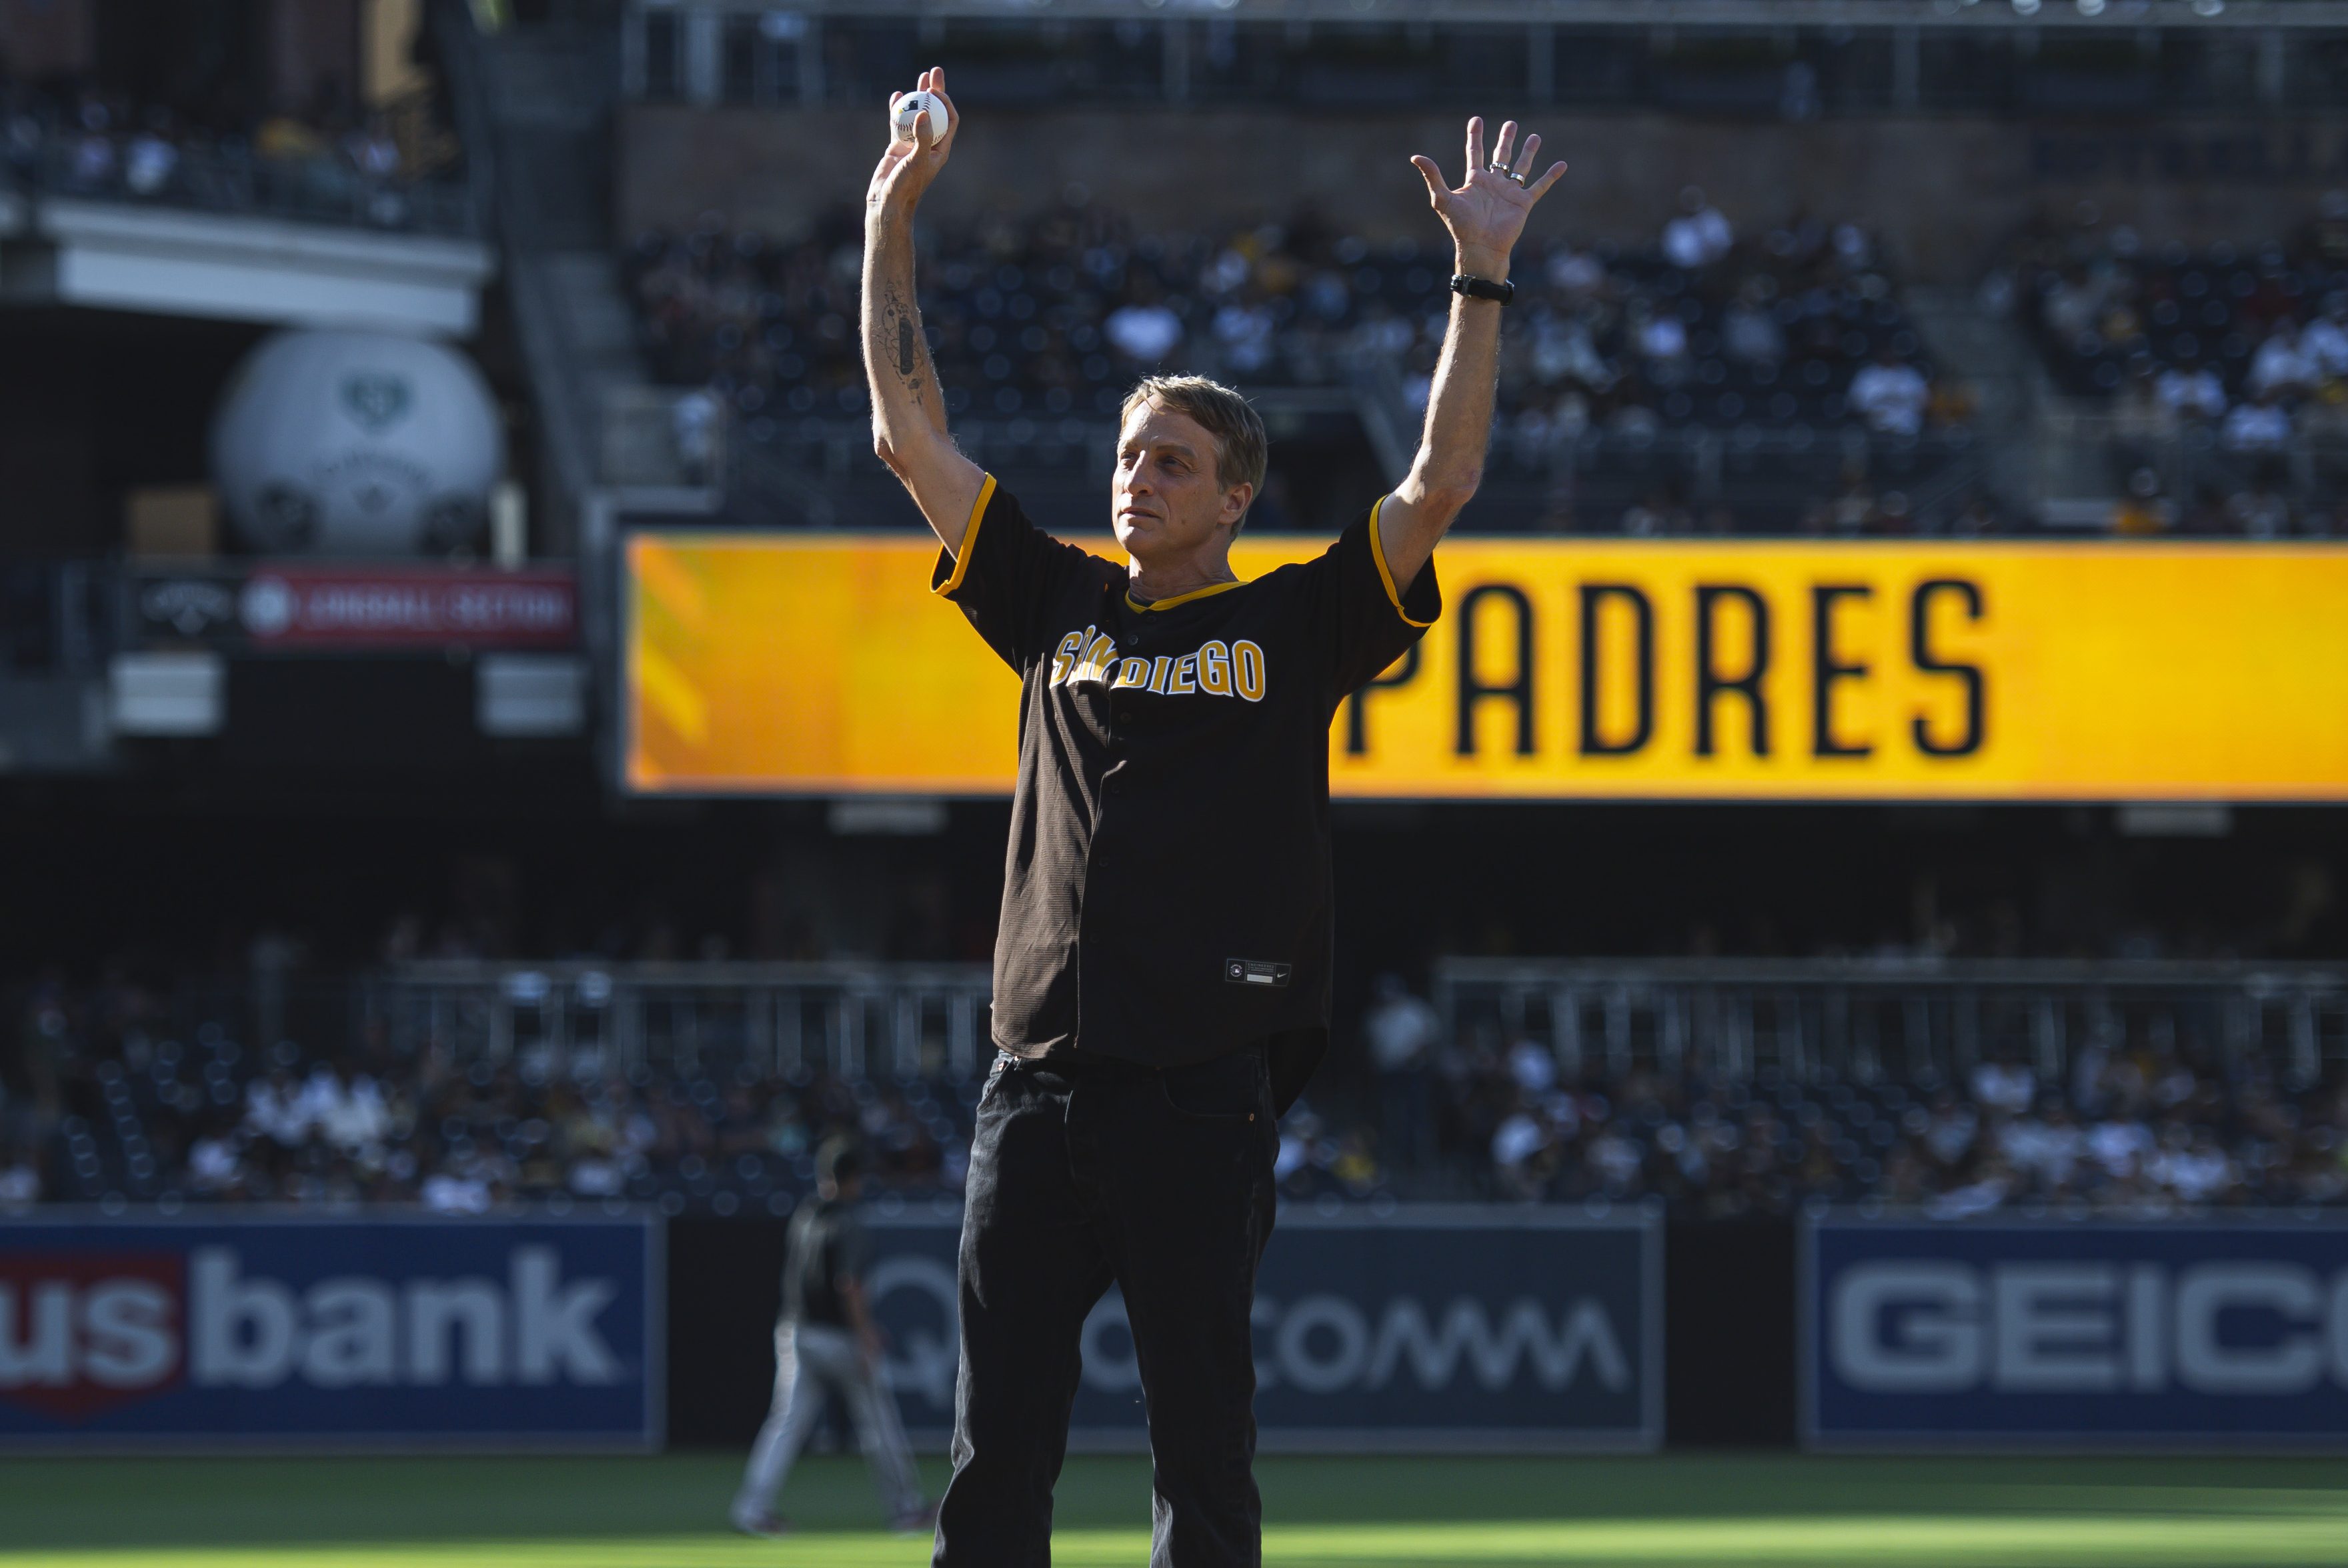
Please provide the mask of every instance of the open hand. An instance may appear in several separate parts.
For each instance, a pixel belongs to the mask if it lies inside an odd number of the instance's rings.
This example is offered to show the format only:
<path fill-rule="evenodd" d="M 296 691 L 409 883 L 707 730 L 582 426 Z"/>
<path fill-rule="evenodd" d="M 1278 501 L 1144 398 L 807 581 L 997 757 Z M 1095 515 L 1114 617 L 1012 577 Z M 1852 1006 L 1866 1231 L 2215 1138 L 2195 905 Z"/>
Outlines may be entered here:
<path fill-rule="evenodd" d="M 1511 152 L 1519 126 L 1512 120 L 1503 123 L 1488 164 L 1485 153 L 1485 122 L 1478 116 L 1467 122 L 1467 175 L 1460 188 L 1447 188 L 1436 160 L 1422 154 L 1410 159 L 1427 183 L 1431 205 L 1453 237 L 1462 272 L 1496 280 L 1506 276 L 1508 256 L 1524 227 L 1531 209 L 1565 173 L 1568 165 L 1556 161 L 1537 180 L 1530 178 L 1541 138 L 1529 134 L 1511 162 Z"/>
<path fill-rule="evenodd" d="M 909 213 L 945 163 L 962 124 L 962 118 L 943 88 L 943 68 L 932 68 L 922 73 L 916 89 L 933 93 L 945 103 L 949 124 L 942 128 L 933 125 L 932 114 L 925 113 L 915 121 L 913 138 L 892 139 L 871 177 L 867 196 L 868 213 L 883 209 Z M 897 91 L 890 96 L 889 105 L 892 124 L 898 104 L 908 94 Z"/>

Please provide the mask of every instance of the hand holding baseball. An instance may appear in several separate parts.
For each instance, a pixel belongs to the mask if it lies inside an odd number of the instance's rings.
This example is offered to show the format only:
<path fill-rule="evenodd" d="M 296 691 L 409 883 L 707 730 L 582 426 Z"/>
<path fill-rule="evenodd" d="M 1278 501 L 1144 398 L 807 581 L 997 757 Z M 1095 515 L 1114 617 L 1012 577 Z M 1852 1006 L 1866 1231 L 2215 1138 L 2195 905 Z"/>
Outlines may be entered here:
<path fill-rule="evenodd" d="M 1432 206 L 1454 239 L 1461 272 L 1496 280 L 1505 277 L 1509 254 L 1523 229 L 1531 209 L 1565 172 L 1568 165 L 1557 161 L 1535 180 L 1530 175 L 1541 139 L 1538 134 L 1528 135 L 1512 163 L 1511 149 L 1519 128 L 1514 120 L 1504 122 L 1488 164 L 1485 155 L 1484 120 L 1472 117 L 1467 126 L 1467 174 L 1460 188 L 1447 188 L 1436 160 L 1422 154 L 1410 159 L 1426 180 Z"/>
<path fill-rule="evenodd" d="M 868 188 L 868 212 L 885 210 L 909 213 L 945 163 L 961 125 L 960 114 L 943 90 L 943 68 L 932 68 L 922 72 L 916 89 L 933 95 L 946 108 L 946 123 L 942 127 L 932 123 L 934 117 L 925 112 L 915 118 L 911 138 L 894 137 L 877 166 Z M 893 127 L 900 101 L 909 95 L 901 92 L 891 94 L 890 115 Z"/>

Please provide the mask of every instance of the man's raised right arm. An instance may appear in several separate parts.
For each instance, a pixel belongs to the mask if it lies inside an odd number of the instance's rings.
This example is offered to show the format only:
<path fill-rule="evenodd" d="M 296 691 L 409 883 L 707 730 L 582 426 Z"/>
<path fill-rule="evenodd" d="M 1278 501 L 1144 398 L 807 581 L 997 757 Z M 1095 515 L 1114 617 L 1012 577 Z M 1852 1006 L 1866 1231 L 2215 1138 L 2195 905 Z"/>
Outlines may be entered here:
<path fill-rule="evenodd" d="M 868 190 L 862 286 L 861 342 L 872 409 L 875 452 L 904 485 L 947 550 L 958 553 L 984 480 L 982 471 L 958 451 L 948 434 L 943 395 L 922 328 L 916 294 L 911 221 L 921 197 L 943 165 L 960 128 L 960 116 L 946 98 L 949 124 L 941 137 L 926 114 L 917 121 L 915 141 L 893 140 L 876 169 Z M 923 72 L 919 87 L 944 99 L 942 69 Z"/>

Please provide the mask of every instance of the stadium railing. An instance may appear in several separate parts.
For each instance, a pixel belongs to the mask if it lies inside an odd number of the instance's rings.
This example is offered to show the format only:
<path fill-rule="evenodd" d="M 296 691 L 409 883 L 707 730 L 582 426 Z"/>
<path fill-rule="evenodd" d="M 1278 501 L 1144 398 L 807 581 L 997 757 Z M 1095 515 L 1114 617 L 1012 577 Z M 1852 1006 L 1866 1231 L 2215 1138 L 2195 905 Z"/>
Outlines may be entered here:
<path fill-rule="evenodd" d="M 396 966 L 359 982 L 354 1008 L 363 1028 L 380 1028 L 395 1051 L 411 1056 L 429 1044 L 464 1061 L 539 1061 L 552 1071 L 652 1069 L 690 1074 L 744 1068 L 785 1075 L 815 1066 L 844 1078 L 937 1076 L 965 1082 L 983 1072 L 990 972 L 982 964 L 722 962 L 529 965 L 463 960 L 427 960 Z"/>
<path fill-rule="evenodd" d="M 1435 966 L 1432 999 L 1453 1040 L 1481 1027 L 1548 1043 L 1568 1072 L 1582 1068 L 1618 1076 L 1641 1068 L 1745 1079 L 1767 1067 L 1797 1081 L 1960 1078 L 1980 1061 L 2016 1051 L 2051 1080 L 2067 1071 L 2077 1050 L 2149 1039 L 2230 1057 L 2264 1055 L 2292 1086 L 2317 1082 L 2328 1065 L 2348 1064 L 2348 964 L 2162 960 L 1697 959 L 1596 960 L 1453 958 Z M 465 1060 L 505 1061 L 533 1050 L 608 1052 L 611 1064 L 701 1071 L 735 1067 L 786 1072 L 808 1065 L 849 1077 L 928 1074 L 963 1081 L 983 1071 L 990 979 L 986 965 L 870 962 L 510 963 L 431 960 L 396 966 L 360 981 L 355 1008 L 405 1053 L 430 1041 Z"/>
<path fill-rule="evenodd" d="M 1434 968 L 1432 999 L 1451 1039 L 1478 1029 L 1547 1042 L 1568 1074 L 1585 1067 L 1619 1077 L 1642 1067 L 1674 1076 L 1691 1071 L 1735 1081 L 1769 1069 L 1794 1081 L 1959 1081 L 1979 1062 L 2015 1054 L 2046 1080 L 2060 1082 L 2080 1050 L 2147 1040 L 2229 1060 L 2263 1055 L 2294 1089 L 2319 1081 L 2327 1065 L 2348 1062 L 2348 965 L 2209 961 L 1622 959 L 1616 960 L 1447 958 Z"/>
<path fill-rule="evenodd" d="M 149 190 L 131 185 L 122 159 L 115 159 L 101 174 L 91 176 L 77 167 L 74 138 L 60 138 L 45 142 L 26 168 L 34 190 L 49 197 L 116 201 L 142 206 L 456 237 L 473 237 L 477 229 L 472 194 L 467 180 L 444 176 L 407 182 L 366 178 L 330 159 L 277 159 L 197 148 L 177 149 L 169 174 Z"/>
<path fill-rule="evenodd" d="M 961 101 L 973 107 L 1149 103 L 1481 108 L 1498 93 L 1591 111 L 1638 111 L 1663 103 L 1681 114 L 1802 121 L 1890 113 L 2052 111 L 2073 117 L 2236 111 L 2246 96 L 2266 109 L 2325 106 L 2337 87 L 2319 50 L 2286 46 L 2342 26 L 2339 8 L 2322 0 L 2228 8 L 2220 0 L 2162 0 L 2129 12 L 2131 35 L 2157 46 L 2116 49 L 2085 29 L 2115 26 L 2103 6 L 1923 6 L 1889 0 L 1451 0 L 1441 5 L 1377 7 L 1367 0 L 1059 1 L 1040 40 L 1030 23 L 1037 0 L 960 0 L 949 8 L 901 0 L 630 0 L 622 15 L 623 82 L 628 97 L 655 103 L 809 107 L 872 101 L 903 72 L 906 34 L 919 25 L 924 56 L 948 65 Z"/>
<path fill-rule="evenodd" d="M 722 400 L 695 390 L 649 385 L 608 385 L 601 389 L 596 454 L 598 480 L 605 486 L 643 489 L 700 489 L 720 482 L 727 472 L 733 423 Z"/>
<path fill-rule="evenodd" d="M 2306 1117 L 2304 1142 L 2253 1127 L 2234 1154 L 2260 1202 L 2339 1202 L 2333 1122 L 2348 1051 L 2348 965 L 2227 962 L 1453 958 L 1437 961 L 1431 988 L 1446 1039 L 1430 1109 L 1444 1129 L 1433 1157 L 1393 1168 L 1344 1172 L 1348 1062 L 1362 1067 L 1350 1037 L 1323 1081 L 1295 1135 L 1309 1156 L 1291 1196 L 1369 1196 L 1397 1178 L 1408 1193 L 1569 1201 L 1661 1192 L 1694 1204 L 1731 1198 L 1775 1213 L 1803 1198 L 1872 1199 L 1898 1160 L 1916 1162 L 1943 1107 L 1965 1123 L 1958 1150 L 1936 1153 L 1925 1191 L 1957 1200 L 1973 1107 L 2026 1122 L 2034 1108 L 2100 1090 L 2121 1067 L 2139 1071 L 2166 1138 L 2186 1135 L 2204 1103 Z M 623 1168 L 627 1194 L 678 1213 L 692 1203 L 783 1204 L 812 1178 L 812 1139 L 851 1104 L 887 1119 L 945 1163 L 907 1166 L 907 1189 L 929 1190 L 965 1143 L 987 1056 L 990 971 L 979 963 L 551 962 L 430 958 L 336 978 L 269 969 L 115 997 L 0 996 L 67 1050 L 62 1117 L 19 1133 L 19 1151 L 41 1149 L 57 1198 L 124 1203 L 209 1190 L 178 1163 L 192 1140 L 243 1121 L 238 1176 L 263 1196 L 294 1191 L 333 1151 L 278 1149 L 251 1126 L 256 1081 L 283 1071 L 283 1093 L 330 1065 L 375 1077 L 420 1117 L 390 1142 L 418 1163 L 401 1181 L 503 1153 L 516 1192 L 598 1194 L 574 1159 L 602 1157 L 545 1132 L 558 1095 L 679 1112 L 676 1137 Z M 1762 1163 L 1686 1170 L 1662 1129 L 1684 1113 L 1697 1130 L 1740 1122 Z M 1568 1110 L 1529 1151 L 1503 1157 L 1491 1117 L 1512 1106 L 1535 1132 L 1559 1111 Z M 1562 1148 L 1577 1122 L 1581 1137 L 1564 1163 L 1525 1156 Z M 2123 1183 L 2123 1204 L 2158 1195 Z"/>
<path fill-rule="evenodd" d="M 2348 502 L 2348 438 L 2322 432 L 2296 431 L 2281 446 L 2248 450 L 2229 448 L 2210 425 L 2192 425 L 2169 435 L 2149 433 L 2114 415 L 2053 408 L 2041 414 L 2034 436 L 2033 472 L 2043 511 L 2050 526 L 2103 528 L 2109 519 L 2115 497 L 2125 492 L 2137 471 L 2149 468 L 2158 479 L 2158 495 L 2181 509 L 2209 492 L 2228 497 L 2263 481 L 2302 514 Z"/>
<path fill-rule="evenodd" d="M 1547 528 L 1561 499 L 1574 514 L 1573 532 L 1615 532 L 1621 512 L 1660 487 L 1694 508 L 1725 500 L 1737 510 L 1739 532 L 1791 531 L 1805 506 L 1832 497 L 1838 487 L 1857 477 L 1885 497 L 1900 494 L 1910 528 L 1928 533 L 1946 530 L 1987 482 L 1982 444 L 1962 428 L 1915 436 L 1872 435 L 1859 427 L 1757 426 L 1665 426 L 1650 432 L 1591 430 L 1529 442 L 1506 430 L 1496 433 L 1484 486 L 1461 526 L 1468 530 L 1524 531 Z M 814 497 L 839 516 L 893 515 L 901 509 L 870 506 L 896 500 L 898 486 L 870 454 L 869 425 L 856 420 L 809 418 L 734 422 L 726 488 L 738 507 L 789 490 L 783 516 L 813 521 Z M 1106 491 L 1116 428 L 1110 422 L 1070 415 L 957 420 L 956 442 L 973 461 L 1027 487 L 1039 481 Z M 1383 404 L 1360 395 L 1355 408 L 1377 449 Z M 1315 389 L 1284 389 L 1259 396 L 1259 405 L 1281 407 Z M 1333 388 L 1321 393 L 1342 400 L 1357 395 Z"/>
<path fill-rule="evenodd" d="M 1978 441 L 1963 428 L 1913 436 L 1871 434 L 1861 427 L 1667 426 L 1653 432 L 1587 431 L 1529 447 L 1506 434 L 1498 434 L 1468 528 L 1539 528 L 1555 502 L 1570 507 L 1574 532 L 1614 532 L 1618 516 L 1659 487 L 1692 509 L 1725 503 L 1735 509 L 1738 533 L 1791 532 L 1807 507 L 1833 497 L 1838 486 L 1857 481 L 1872 487 L 1887 503 L 1895 493 L 1905 529 L 1925 533 L 1946 532 L 1985 484 L 1986 469 Z"/>

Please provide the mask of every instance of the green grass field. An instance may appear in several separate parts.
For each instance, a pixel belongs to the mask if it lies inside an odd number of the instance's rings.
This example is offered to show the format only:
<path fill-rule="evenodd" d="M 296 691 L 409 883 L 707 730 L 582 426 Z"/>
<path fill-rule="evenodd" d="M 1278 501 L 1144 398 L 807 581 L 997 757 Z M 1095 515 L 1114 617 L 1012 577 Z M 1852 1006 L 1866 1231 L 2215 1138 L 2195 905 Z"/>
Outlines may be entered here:
<path fill-rule="evenodd" d="M 1813 1459 L 1759 1455 L 1647 1459 L 1270 1459 L 1263 1462 L 1268 1563 L 1303 1568 L 1527 1568 L 1535 1564 L 2014 1565 L 2348 1566 L 2348 1462 L 2322 1460 Z M 149 1568 L 696 1568 L 765 1563 L 852 1568 L 926 1563 L 926 1543 L 884 1534 L 860 1461 L 811 1458 L 794 1477 L 783 1502 L 805 1533 L 778 1543 L 742 1539 L 722 1529 L 723 1510 L 738 1471 L 733 1455 L 685 1455 L 649 1459 L 0 1460 L 0 1567 Z M 1061 1485 L 1054 1562 L 1068 1568 L 1141 1568 L 1148 1557 L 1146 1464 L 1135 1459 L 1074 1459 Z"/>

